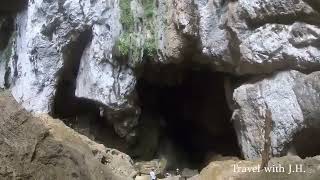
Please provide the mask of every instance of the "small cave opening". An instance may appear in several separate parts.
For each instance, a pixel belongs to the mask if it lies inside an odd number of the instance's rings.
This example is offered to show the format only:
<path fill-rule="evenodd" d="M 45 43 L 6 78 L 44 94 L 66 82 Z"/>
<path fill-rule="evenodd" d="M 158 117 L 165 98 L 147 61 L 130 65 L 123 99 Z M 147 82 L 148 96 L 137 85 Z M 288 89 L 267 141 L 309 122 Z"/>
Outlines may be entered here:
<path fill-rule="evenodd" d="M 143 146 L 143 150 L 137 151 L 133 157 L 137 159 L 147 160 L 156 157 L 164 157 L 168 160 L 168 169 L 185 168 L 201 169 L 216 156 L 232 156 L 240 157 L 240 150 L 231 120 L 232 111 L 229 108 L 225 93 L 224 80 L 227 74 L 215 72 L 206 66 L 196 65 L 193 64 L 184 66 L 171 64 L 162 66 L 146 65 L 140 79 L 138 80 L 136 88 L 138 93 L 142 110 L 139 127 L 141 128 L 138 135 L 140 138 L 140 146 Z"/>
<path fill-rule="evenodd" d="M 303 129 L 297 133 L 295 135 L 292 142 L 291 149 L 288 150 L 290 151 L 294 151 L 290 153 L 292 153 L 295 154 L 304 159 L 304 158 L 318 156 L 316 155 L 320 155 L 320 142 L 316 140 L 312 140 L 316 137 L 319 137 L 320 135 L 320 128 L 305 128 Z"/>

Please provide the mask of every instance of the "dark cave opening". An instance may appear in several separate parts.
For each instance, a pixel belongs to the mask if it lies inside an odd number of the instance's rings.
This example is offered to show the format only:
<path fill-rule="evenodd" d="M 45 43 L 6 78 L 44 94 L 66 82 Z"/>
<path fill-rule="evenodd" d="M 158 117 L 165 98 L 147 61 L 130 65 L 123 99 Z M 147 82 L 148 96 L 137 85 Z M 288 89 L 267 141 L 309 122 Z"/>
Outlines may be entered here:
<path fill-rule="evenodd" d="M 101 108 L 108 112 L 108 107 L 98 102 L 82 98 L 76 98 L 75 93 L 77 76 L 83 52 L 87 46 L 91 44 L 92 34 L 91 29 L 89 28 L 77 36 L 65 49 L 63 53 L 64 65 L 60 72 L 55 96 L 53 100 L 51 115 L 56 118 L 60 118 L 70 127 L 96 141 L 105 145 L 110 148 L 115 148 L 128 154 L 137 161 L 165 157 L 168 162 L 167 168 L 182 168 L 187 167 L 195 169 L 201 169 L 216 155 L 240 157 L 240 151 L 234 129 L 230 120 L 232 113 L 228 106 L 225 94 L 225 77 L 230 75 L 212 71 L 209 66 L 192 64 L 166 65 L 151 65 L 147 63 L 143 65 L 136 86 L 139 101 L 138 104 L 142 110 L 138 125 L 135 130 L 136 134 L 135 138 L 130 142 L 116 134 L 112 123 L 108 122 L 108 114 L 101 115 Z"/>
<path fill-rule="evenodd" d="M 313 141 L 312 139 L 320 136 L 320 129 L 318 128 L 306 128 L 295 134 L 292 143 L 291 151 L 292 150 L 296 152 L 292 152 L 302 158 L 311 157 L 312 157 L 316 156 L 320 154 L 320 142 L 318 141 Z"/>
<path fill-rule="evenodd" d="M 185 166 L 191 168 L 199 168 L 205 166 L 208 161 L 215 155 L 232 156 L 240 157 L 240 150 L 238 146 L 236 135 L 230 120 L 232 113 L 229 108 L 225 95 L 224 82 L 224 78 L 226 74 L 215 72 L 206 67 L 195 65 L 180 68 L 173 65 L 166 65 L 165 67 L 159 68 L 145 67 L 146 70 L 137 83 L 137 89 L 140 101 L 140 105 L 142 109 L 141 122 L 143 127 L 145 122 L 152 121 L 160 127 L 158 150 L 155 156 L 167 156 L 170 169 L 178 166 Z M 153 127 L 150 127 L 149 131 L 145 132 L 142 139 L 148 140 L 155 131 Z M 146 127 L 149 123 L 145 123 Z"/>

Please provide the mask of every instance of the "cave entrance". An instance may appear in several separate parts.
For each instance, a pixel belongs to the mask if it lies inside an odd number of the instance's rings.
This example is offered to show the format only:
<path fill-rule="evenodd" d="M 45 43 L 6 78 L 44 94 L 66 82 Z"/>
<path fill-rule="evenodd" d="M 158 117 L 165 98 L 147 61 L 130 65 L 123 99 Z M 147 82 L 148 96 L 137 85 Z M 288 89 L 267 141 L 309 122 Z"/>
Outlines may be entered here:
<path fill-rule="evenodd" d="M 230 120 L 232 113 L 229 108 L 225 95 L 224 78 L 228 75 L 218 72 L 214 72 L 208 68 L 197 65 L 187 65 L 183 67 L 174 65 L 166 65 L 162 67 L 151 67 L 151 65 L 144 68 L 145 70 L 142 75 L 137 84 L 137 89 L 140 101 L 142 112 L 140 123 L 140 127 L 146 126 L 145 134 L 142 135 L 141 141 L 150 141 L 154 144 L 159 136 L 156 156 L 165 156 L 168 161 L 169 168 L 181 168 L 185 167 L 194 168 L 201 168 L 206 165 L 214 155 L 233 156 L 240 156 L 240 150 L 238 146 L 236 135 L 232 124 Z M 157 130 L 155 126 L 161 127 Z"/>
<path fill-rule="evenodd" d="M 320 135 L 320 128 L 306 128 L 304 129 L 303 129 L 294 136 L 292 143 L 294 149 L 296 154 L 301 158 L 312 157 L 316 156 L 320 154 L 320 142 L 318 141 L 314 141 L 310 140 L 313 139 L 315 137 L 319 137 Z"/>

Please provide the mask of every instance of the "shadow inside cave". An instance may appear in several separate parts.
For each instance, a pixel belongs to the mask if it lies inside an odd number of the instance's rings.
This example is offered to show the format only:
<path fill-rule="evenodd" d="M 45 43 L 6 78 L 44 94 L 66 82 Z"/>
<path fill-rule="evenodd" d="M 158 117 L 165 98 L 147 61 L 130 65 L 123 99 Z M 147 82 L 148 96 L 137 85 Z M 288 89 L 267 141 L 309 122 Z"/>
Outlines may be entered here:
<path fill-rule="evenodd" d="M 83 50 L 91 43 L 92 35 L 91 28 L 79 33 L 79 36 L 69 46 L 64 53 L 64 65 L 61 70 L 53 105 L 52 112 L 52 116 L 63 119 L 65 123 L 79 132 L 98 142 L 105 144 L 108 148 L 115 148 L 128 154 L 137 161 L 144 160 L 151 160 L 155 158 L 166 158 L 168 162 L 167 168 L 182 168 L 187 167 L 195 169 L 200 169 L 210 162 L 215 155 L 232 156 L 240 157 L 240 151 L 234 129 L 231 120 L 231 111 L 228 106 L 225 89 L 225 78 L 227 74 L 215 72 L 206 66 L 190 64 L 176 65 L 170 64 L 162 66 L 145 64 L 139 77 L 136 88 L 139 98 L 139 105 L 142 109 L 142 113 L 140 117 L 138 126 L 135 129 L 137 133 L 133 142 L 128 143 L 124 138 L 120 138 L 115 132 L 113 127 L 105 117 L 101 117 L 99 108 L 109 109 L 100 103 L 91 100 L 75 97 L 76 80 Z"/>
<path fill-rule="evenodd" d="M 65 47 L 63 53 L 63 66 L 59 72 L 59 77 L 55 94 L 53 101 L 50 115 L 55 118 L 60 118 L 67 125 L 82 134 L 99 143 L 105 144 L 108 148 L 115 148 L 126 153 L 126 145 L 125 140 L 119 137 L 115 132 L 112 124 L 109 123 L 105 116 L 101 116 L 100 112 L 100 108 L 107 110 L 108 108 L 101 103 L 85 98 L 79 98 L 75 96 L 76 82 L 83 52 L 84 52 L 86 47 L 90 45 L 92 38 L 92 31 L 90 27 L 88 27 L 83 31 L 79 32 L 78 36 Z"/>
<path fill-rule="evenodd" d="M 302 130 L 295 135 L 292 141 L 292 147 L 295 152 L 292 152 L 302 158 L 312 157 L 316 156 L 320 154 L 320 141 L 314 141 L 313 139 L 320 136 L 320 129 L 318 128 L 306 128 Z"/>
<path fill-rule="evenodd" d="M 183 167 L 198 168 L 204 167 L 214 155 L 233 156 L 240 157 L 240 150 L 232 123 L 230 121 L 232 113 L 228 106 L 225 95 L 224 82 L 224 78 L 226 74 L 214 72 L 208 68 L 197 65 L 192 65 L 181 68 L 174 65 L 167 65 L 163 69 L 156 66 L 156 70 L 151 67 L 147 67 L 144 73 L 137 83 L 137 89 L 139 96 L 142 113 L 140 121 L 140 127 L 147 129 L 138 134 L 138 138 L 141 142 L 148 141 L 155 141 L 158 136 L 157 152 L 146 154 L 144 150 L 142 154 L 135 154 L 136 158 L 146 160 L 153 158 L 152 155 L 160 157 L 164 156 L 168 160 L 169 168 Z M 149 146 L 145 143 L 142 143 L 144 148 Z M 158 128 L 154 127 L 155 123 Z"/>

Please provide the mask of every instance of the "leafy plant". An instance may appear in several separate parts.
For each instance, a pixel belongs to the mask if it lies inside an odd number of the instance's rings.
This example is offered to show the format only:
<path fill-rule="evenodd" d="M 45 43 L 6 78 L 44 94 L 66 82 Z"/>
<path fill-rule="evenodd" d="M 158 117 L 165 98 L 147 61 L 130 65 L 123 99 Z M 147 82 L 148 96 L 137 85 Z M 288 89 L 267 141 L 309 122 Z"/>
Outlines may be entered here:
<path fill-rule="evenodd" d="M 131 10 L 130 4 L 131 0 L 120 0 L 120 4 L 121 14 L 120 21 L 123 27 L 123 31 L 119 39 L 117 44 L 120 56 L 125 56 L 129 58 L 134 62 L 136 62 L 142 58 L 142 52 L 144 56 L 152 57 L 156 55 L 156 48 L 155 33 L 154 26 L 155 4 L 155 0 L 142 0 L 142 4 L 144 11 L 143 18 L 142 16 L 143 21 L 143 25 L 144 29 L 141 35 L 141 31 L 137 34 L 135 31 L 135 22 L 133 14 Z M 146 36 L 143 44 L 138 43 L 141 38 L 142 34 Z"/>
<path fill-rule="evenodd" d="M 125 31 L 133 31 L 134 25 L 134 18 L 131 10 L 130 3 L 132 1 L 128 0 L 120 0 L 119 5 L 120 3 L 121 14 L 120 21 Z"/>
<path fill-rule="evenodd" d="M 125 33 L 121 34 L 121 35 L 119 39 L 118 46 L 118 47 L 120 55 L 125 56 L 127 56 L 129 54 L 130 46 L 130 34 L 128 33 Z"/>
<path fill-rule="evenodd" d="M 144 52 L 147 56 L 152 57 L 156 54 L 156 46 L 155 39 L 154 39 L 148 38 L 150 39 L 147 39 L 144 45 Z"/>
<path fill-rule="evenodd" d="M 144 9 L 144 16 L 147 18 L 153 18 L 153 17 L 155 13 L 154 14 L 155 7 L 154 0 L 143 0 L 142 2 Z"/>

